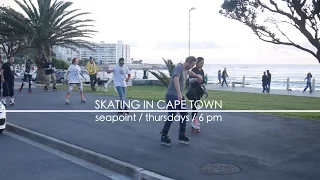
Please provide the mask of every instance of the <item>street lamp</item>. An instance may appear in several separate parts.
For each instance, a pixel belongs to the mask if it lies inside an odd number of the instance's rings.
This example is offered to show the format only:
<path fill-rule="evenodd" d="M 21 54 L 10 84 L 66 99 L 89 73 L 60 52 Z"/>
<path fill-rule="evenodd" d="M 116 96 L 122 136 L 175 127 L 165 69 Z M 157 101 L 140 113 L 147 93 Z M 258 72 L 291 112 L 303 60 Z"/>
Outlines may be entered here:
<path fill-rule="evenodd" d="M 191 11 L 197 9 L 193 7 L 190 9 L 189 10 L 189 57 L 190 55 L 190 29 L 191 31 L 190 24 L 190 17 Z"/>

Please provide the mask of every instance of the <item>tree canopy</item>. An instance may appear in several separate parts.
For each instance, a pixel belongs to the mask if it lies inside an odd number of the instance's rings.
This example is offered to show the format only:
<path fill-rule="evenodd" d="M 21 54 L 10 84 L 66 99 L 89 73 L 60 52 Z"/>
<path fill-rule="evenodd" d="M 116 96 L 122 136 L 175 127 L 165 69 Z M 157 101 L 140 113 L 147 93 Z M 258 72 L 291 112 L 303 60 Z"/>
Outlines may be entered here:
<path fill-rule="evenodd" d="M 320 64 L 320 0 L 247 0 L 225 0 L 221 7 L 220 14 L 228 18 L 238 21 L 251 28 L 255 35 L 262 41 L 279 45 L 285 45 L 294 47 L 309 53 L 317 59 Z M 293 40 L 294 37 L 291 37 L 283 30 L 284 25 L 296 30 L 302 34 L 313 47 L 317 50 L 315 51 L 303 45 L 300 45 Z"/>

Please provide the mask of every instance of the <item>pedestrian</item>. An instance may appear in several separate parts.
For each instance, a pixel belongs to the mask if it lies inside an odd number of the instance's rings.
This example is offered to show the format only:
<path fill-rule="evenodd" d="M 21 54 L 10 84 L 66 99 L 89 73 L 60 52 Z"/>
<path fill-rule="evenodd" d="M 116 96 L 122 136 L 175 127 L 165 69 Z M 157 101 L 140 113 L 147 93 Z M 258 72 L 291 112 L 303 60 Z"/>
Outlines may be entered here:
<path fill-rule="evenodd" d="M 19 90 L 19 92 L 21 92 L 23 87 L 28 80 L 29 84 L 29 91 L 27 92 L 31 93 L 32 91 L 31 87 L 32 83 L 32 73 L 33 73 L 32 71 L 34 67 L 34 64 L 31 59 L 29 59 L 26 61 L 24 74 L 23 81 Z"/>
<path fill-rule="evenodd" d="M 189 82 L 190 84 L 188 92 L 186 94 L 187 98 L 192 101 L 192 107 L 191 120 L 192 118 L 191 124 L 191 128 L 193 132 L 200 132 L 200 124 L 197 118 L 197 112 L 196 112 L 198 105 L 199 100 L 201 99 L 204 94 L 206 94 L 206 97 L 208 97 L 208 93 L 205 87 L 205 81 L 199 82 L 197 78 L 191 77 L 189 77 Z M 202 57 L 198 57 L 197 59 L 196 66 L 192 70 L 195 74 L 200 75 L 203 77 L 204 77 L 204 73 L 205 74 L 203 70 L 204 60 Z"/>
<path fill-rule="evenodd" d="M 221 84 L 221 70 L 218 70 L 218 77 L 219 83 L 217 84 Z"/>
<path fill-rule="evenodd" d="M 228 88 L 228 85 L 226 79 L 228 77 L 229 77 L 227 73 L 227 71 L 225 67 L 224 70 L 222 74 L 222 78 L 223 80 L 221 86 L 223 87 L 224 82 Z"/>
<path fill-rule="evenodd" d="M 271 77 L 271 72 L 270 74 L 269 70 L 267 70 L 267 90 L 268 94 L 270 91 Z"/>
<path fill-rule="evenodd" d="M 263 94 L 266 90 L 267 91 L 268 78 L 266 74 L 266 72 L 263 72 L 262 80 Z"/>
<path fill-rule="evenodd" d="M 89 62 L 88 62 L 86 67 L 90 77 L 90 81 L 91 89 L 92 91 L 96 91 L 95 87 L 97 80 L 97 78 L 98 68 L 93 59 L 93 57 L 90 57 Z"/>
<path fill-rule="evenodd" d="M 18 77 L 19 76 L 15 73 L 14 62 L 14 58 L 12 57 L 8 57 L 9 61 L 3 64 L 2 67 L 1 71 L 2 77 L 1 75 L 1 80 L 3 84 L 2 103 L 5 107 L 6 105 L 6 101 L 7 97 L 10 97 L 9 104 L 11 106 L 13 106 L 15 104 L 14 99 L 14 76 Z"/>
<path fill-rule="evenodd" d="M 309 88 L 310 95 L 312 93 L 312 89 L 311 84 L 312 74 L 309 72 L 306 77 L 304 81 L 306 81 L 307 79 L 305 90 L 304 88 L 303 93 Z"/>
<path fill-rule="evenodd" d="M 107 72 L 108 74 L 113 73 L 113 83 L 119 95 L 120 101 L 118 102 L 121 102 L 117 105 L 119 110 L 128 110 L 128 108 L 125 104 L 126 98 L 126 92 L 127 82 L 131 79 L 131 75 L 129 69 L 125 64 L 124 62 L 124 58 L 120 58 L 117 65 L 111 69 L 110 68 Z M 123 113 L 126 114 L 127 114 L 127 112 Z M 124 112 L 120 112 L 118 113 L 122 113 Z"/>
<path fill-rule="evenodd" d="M 72 59 L 72 63 L 69 67 L 67 71 L 67 72 L 66 76 L 68 80 L 68 91 L 66 95 L 66 100 L 65 104 L 68 105 L 70 104 L 69 98 L 70 100 L 70 95 L 73 89 L 73 85 L 74 87 L 75 85 L 79 88 L 80 92 L 81 103 L 85 103 L 86 101 L 84 97 L 82 81 L 80 76 L 81 76 L 86 80 L 82 73 L 80 66 L 78 65 L 79 61 L 76 57 Z"/>
<path fill-rule="evenodd" d="M 180 113 L 181 117 L 180 118 L 180 127 L 178 139 L 178 143 L 189 144 L 189 139 L 185 133 L 186 129 L 186 121 L 188 117 L 188 113 L 186 111 L 186 107 L 183 105 L 185 101 L 184 97 L 182 95 L 186 84 L 186 80 L 188 75 L 198 78 L 198 82 L 202 83 L 203 79 L 202 75 L 198 75 L 189 70 L 195 66 L 197 60 L 194 56 L 190 56 L 186 58 L 184 64 L 180 63 L 176 65 L 171 76 L 169 84 L 166 95 L 166 99 L 167 105 L 169 111 L 174 110 L 181 110 Z M 172 122 L 177 113 L 175 112 L 168 112 L 168 120 L 165 121 L 163 128 L 161 132 L 161 144 L 168 146 L 171 146 L 171 141 L 168 135 Z"/>
<path fill-rule="evenodd" d="M 57 90 L 56 85 L 56 77 L 54 72 L 55 66 L 54 61 L 53 63 L 52 58 L 49 58 L 49 60 L 45 62 L 44 67 L 46 78 L 46 83 L 44 89 L 44 91 L 48 91 L 49 90 L 48 88 L 52 80 L 53 85 L 53 89 L 54 91 Z"/>

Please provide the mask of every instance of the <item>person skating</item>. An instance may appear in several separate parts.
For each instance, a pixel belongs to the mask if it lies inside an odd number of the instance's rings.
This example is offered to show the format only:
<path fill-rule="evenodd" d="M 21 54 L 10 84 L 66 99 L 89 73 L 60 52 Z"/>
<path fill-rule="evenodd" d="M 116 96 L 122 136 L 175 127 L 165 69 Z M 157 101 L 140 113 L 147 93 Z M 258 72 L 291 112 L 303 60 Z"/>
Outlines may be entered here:
<path fill-rule="evenodd" d="M 80 93 L 81 103 L 85 103 L 86 101 L 84 97 L 83 88 L 81 79 L 80 75 L 81 76 L 85 79 L 85 78 L 82 73 L 80 66 L 78 64 L 79 60 L 77 58 L 73 58 L 72 60 L 72 64 L 69 67 L 67 71 L 66 76 L 68 80 L 68 91 L 66 95 L 66 100 L 65 104 L 67 105 L 70 104 L 70 100 L 69 102 L 71 92 L 72 92 L 74 84 L 75 85 L 79 87 Z"/>
<path fill-rule="evenodd" d="M 200 124 L 197 118 L 197 113 L 198 112 L 194 111 L 197 110 L 198 102 L 202 97 L 205 93 L 206 97 L 208 97 L 208 93 L 205 87 L 205 82 L 198 82 L 198 79 L 193 77 L 190 77 L 189 80 L 190 85 L 187 94 L 186 94 L 188 99 L 192 101 L 192 110 L 194 110 L 192 113 L 191 116 L 192 121 L 191 122 L 191 127 L 193 132 L 200 132 Z M 203 70 L 204 60 L 202 57 L 198 57 L 197 60 L 196 67 L 193 68 L 192 71 L 193 72 L 198 75 L 201 75 L 203 78 L 205 74 Z"/>
<path fill-rule="evenodd" d="M 25 70 L 24 74 L 23 81 L 19 90 L 19 92 L 21 92 L 23 88 L 23 87 L 28 80 L 29 84 L 29 93 L 33 92 L 32 91 L 31 87 L 32 85 L 32 72 L 34 65 L 31 59 L 28 59 L 26 62 L 25 66 Z"/>
<path fill-rule="evenodd" d="M 118 63 L 119 63 L 118 65 L 107 71 L 108 74 L 113 73 L 113 83 L 119 95 L 120 100 L 120 104 L 118 104 L 118 109 L 121 110 L 128 110 L 127 106 L 125 105 L 126 97 L 126 92 L 127 82 L 130 80 L 131 76 L 129 69 L 124 63 L 124 58 L 120 58 Z"/>
<path fill-rule="evenodd" d="M 181 105 L 181 102 L 185 100 L 182 94 L 185 87 L 186 81 L 188 75 L 195 77 L 202 83 L 203 79 L 202 76 L 196 74 L 189 70 L 195 66 L 197 59 L 192 56 L 186 58 L 185 62 L 182 65 L 181 63 L 177 64 L 173 70 L 172 76 L 171 76 L 169 84 L 166 95 L 166 101 L 168 105 L 168 110 L 181 110 L 180 113 L 181 117 L 179 134 L 178 139 L 178 143 L 189 144 L 189 139 L 185 133 L 186 129 L 186 122 L 188 115 L 185 107 Z M 161 132 L 161 144 L 167 146 L 171 146 L 171 140 L 168 135 L 172 122 L 174 118 L 177 113 L 175 112 L 168 112 L 168 120 L 164 124 L 163 128 Z M 182 118 L 186 118 L 183 121 Z"/>
<path fill-rule="evenodd" d="M 98 68 L 93 59 L 93 57 L 90 57 L 89 62 L 88 62 L 86 67 L 90 77 L 90 81 L 91 89 L 92 91 L 96 91 L 95 87 L 97 80 L 97 78 Z"/>
<path fill-rule="evenodd" d="M 13 106 L 15 104 L 14 99 L 14 76 L 18 77 L 19 76 L 15 73 L 14 64 L 14 59 L 13 57 L 9 57 L 9 61 L 3 64 L 2 67 L 1 71 L 2 77 L 1 75 L 1 80 L 3 84 L 2 103 L 5 107 L 6 105 L 6 101 L 7 97 L 10 97 L 9 104 L 11 106 Z"/>
<path fill-rule="evenodd" d="M 311 82 L 312 78 L 312 74 L 309 72 L 306 77 L 304 81 L 306 81 L 307 79 L 305 90 L 304 88 L 303 93 L 309 88 L 309 92 L 311 95 L 312 91 Z"/>
<path fill-rule="evenodd" d="M 44 89 L 46 91 L 50 90 L 48 88 L 52 80 L 53 86 L 53 90 L 57 90 L 56 85 L 56 77 L 54 72 L 55 66 L 55 65 L 52 60 L 51 57 L 49 60 L 45 62 L 44 67 L 46 78 L 46 83 Z"/>

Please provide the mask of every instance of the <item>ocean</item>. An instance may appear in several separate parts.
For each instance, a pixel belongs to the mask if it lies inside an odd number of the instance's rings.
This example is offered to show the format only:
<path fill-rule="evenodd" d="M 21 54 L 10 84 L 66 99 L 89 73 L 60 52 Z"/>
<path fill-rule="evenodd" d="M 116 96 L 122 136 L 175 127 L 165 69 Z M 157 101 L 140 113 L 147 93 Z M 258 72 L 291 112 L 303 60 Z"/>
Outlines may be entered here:
<path fill-rule="evenodd" d="M 256 64 L 252 65 L 246 65 L 242 64 L 238 65 L 233 65 L 205 64 L 203 68 L 206 75 L 208 75 L 208 83 L 213 84 L 218 82 L 218 69 L 222 72 L 224 68 L 227 68 L 227 72 L 229 76 L 226 82 L 232 82 L 237 81 L 242 82 L 243 75 L 245 78 L 245 82 L 249 84 L 245 87 L 252 87 L 261 88 L 262 84 L 261 79 L 264 71 L 269 70 L 272 75 L 271 89 L 281 89 L 285 90 L 287 85 L 287 78 L 291 79 L 290 80 L 290 89 L 302 91 L 305 88 L 306 84 L 304 80 L 308 72 L 311 72 L 314 79 L 316 80 L 315 85 L 315 89 L 318 90 L 320 89 L 320 64 L 310 65 L 262 65 Z M 131 69 L 130 71 L 133 78 L 142 79 L 143 75 L 143 71 Z M 150 72 L 149 74 L 149 79 L 156 79 Z M 160 70 L 168 75 L 169 74 L 167 70 Z M 107 75 L 105 72 L 104 75 L 106 77 L 110 77 L 111 74 Z"/>

